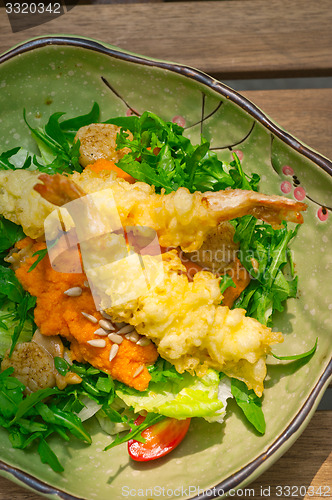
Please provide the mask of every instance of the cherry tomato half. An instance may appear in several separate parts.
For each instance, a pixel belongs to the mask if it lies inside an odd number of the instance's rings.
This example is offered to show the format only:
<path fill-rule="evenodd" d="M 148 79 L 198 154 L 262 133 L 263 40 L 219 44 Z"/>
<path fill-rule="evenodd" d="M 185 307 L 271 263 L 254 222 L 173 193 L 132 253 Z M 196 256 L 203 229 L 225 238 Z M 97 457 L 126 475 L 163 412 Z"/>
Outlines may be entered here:
<path fill-rule="evenodd" d="M 128 443 L 128 451 L 131 458 L 136 461 L 147 461 L 159 458 L 170 452 L 179 445 L 187 433 L 190 423 L 190 418 L 183 420 L 179 420 L 172 418 L 164 418 L 166 419 L 149 427 L 142 432 L 142 437 L 147 441 L 144 443 L 131 439 Z M 136 419 L 135 424 L 138 425 L 144 421 L 145 417 L 140 416 Z"/>

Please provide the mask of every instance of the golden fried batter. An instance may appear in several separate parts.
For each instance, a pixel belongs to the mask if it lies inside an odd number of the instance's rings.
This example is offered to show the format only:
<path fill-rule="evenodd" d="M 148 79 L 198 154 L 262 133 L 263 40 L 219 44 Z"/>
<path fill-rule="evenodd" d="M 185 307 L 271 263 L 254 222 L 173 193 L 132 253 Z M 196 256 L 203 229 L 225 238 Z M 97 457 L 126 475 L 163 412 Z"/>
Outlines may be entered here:
<path fill-rule="evenodd" d="M 195 274 L 191 283 L 185 273 L 185 269 L 175 250 L 164 254 L 164 263 L 165 279 L 163 284 L 152 290 L 146 295 L 122 305 L 110 308 L 106 311 L 117 321 L 125 321 L 133 325 L 139 333 L 148 337 L 157 345 L 159 354 L 174 365 L 179 372 L 188 371 L 202 376 L 209 366 L 243 381 L 261 397 L 263 390 L 263 383 L 266 373 L 265 357 L 272 345 L 283 341 L 282 333 L 273 331 L 252 318 L 245 316 L 245 310 L 241 309 L 230 310 L 227 306 L 219 305 L 222 299 L 219 287 L 219 279 L 209 272 L 202 271 Z"/>

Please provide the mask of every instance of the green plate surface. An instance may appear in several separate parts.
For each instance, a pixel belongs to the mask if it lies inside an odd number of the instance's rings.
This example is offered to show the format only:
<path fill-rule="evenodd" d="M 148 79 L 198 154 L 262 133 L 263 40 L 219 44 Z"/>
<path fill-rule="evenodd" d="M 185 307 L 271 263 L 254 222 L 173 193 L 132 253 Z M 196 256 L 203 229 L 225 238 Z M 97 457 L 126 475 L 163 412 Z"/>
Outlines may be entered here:
<path fill-rule="evenodd" d="M 233 404 L 223 425 L 194 420 L 183 443 L 170 455 L 153 463 L 139 464 L 129 461 L 125 445 L 108 452 L 102 451 L 109 439 L 94 422 L 88 425 L 93 437 L 93 445 L 86 446 L 73 440 L 67 443 L 53 439 L 53 445 L 66 471 L 61 474 L 54 473 L 48 466 L 42 465 L 35 450 L 24 452 L 12 449 L 5 431 L 0 430 L 0 468 L 3 474 L 51 498 L 76 498 L 105 500 L 136 496 L 147 499 L 162 498 L 211 498 L 211 489 L 217 496 L 230 489 L 248 484 L 282 455 L 304 429 L 315 409 L 331 375 L 331 321 L 332 299 L 328 275 L 331 271 L 332 222 L 332 164 L 283 131 L 251 103 L 220 83 L 193 69 L 140 57 L 94 41 L 61 36 L 34 40 L 16 48 L 0 57 L 0 151 L 19 145 L 29 149 L 34 147 L 23 119 L 23 108 L 26 109 L 28 121 L 34 125 L 43 124 L 54 111 L 66 111 L 67 118 L 90 111 L 93 101 L 98 101 L 102 111 L 102 119 L 128 114 L 133 109 L 140 113 L 149 109 L 167 120 L 175 120 L 186 127 L 186 135 L 195 143 L 199 142 L 201 133 L 210 140 L 222 160 L 231 160 L 231 150 L 237 150 L 246 173 L 256 172 L 261 175 L 261 191 L 270 194 L 281 194 L 304 201 L 308 204 L 305 220 L 292 247 L 299 283 L 299 297 L 289 300 L 284 312 L 275 316 L 274 327 L 285 333 L 285 342 L 274 349 L 277 354 L 289 354 L 307 351 L 319 337 L 317 352 L 310 362 L 300 367 L 297 362 L 278 362 L 270 356 L 268 360 L 268 373 L 263 406 L 267 424 L 266 435 L 260 436 L 251 430 Z"/>

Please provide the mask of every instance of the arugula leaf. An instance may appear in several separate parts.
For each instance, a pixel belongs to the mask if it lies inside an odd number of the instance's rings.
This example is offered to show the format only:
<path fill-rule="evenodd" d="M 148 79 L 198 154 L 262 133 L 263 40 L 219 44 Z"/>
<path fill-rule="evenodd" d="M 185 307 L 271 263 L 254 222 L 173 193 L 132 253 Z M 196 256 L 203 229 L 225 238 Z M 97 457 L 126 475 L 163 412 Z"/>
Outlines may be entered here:
<path fill-rule="evenodd" d="M 154 185 L 158 191 L 163 188 L 168 193 L 177 189 L 181 186 L 187 187 L 191 191 L 200 190 L 200 191 L 225 189 L 226 187 L 252 189 L 256 189 L 260 177 L 256 174 L 249 179 L 244 173 L 238 159 L 234 153 L 234 161 L 227 165 L 220 161 L 215 153 L 209 150 L 210 144 L 206 139 L 202 139 L 201 144 L 194 146 L 189 139 L 183 136 L 183 128 L 173 122 L 166 122 L 152 112 L 145 112 L 139 117 L 128 117 L 111 119 L 106 122 L 122 127 L 117 137 L 117 148 L 126 147 L 130 149 L 130 153 L 126 155 L 116 164 L 123 170 L 131 175 L 136 179 Z M 128 130 L 132 133 L 133 138 L 129 137 Z"/>
<path fill-rule="evenodd" d="M 29 395 L 24 399 L 20 403 L 17 408 L 14 419 L 12 420 L 11 424 L 15 423 L 19 419 L 29 412 L 36 404 L 49 397 L 56 394 L 59 394 L 59 389 L 55 388 L 48 388 L 44 389 L 41 389 Z"/>
<path fill-rule="evenodd" d="M 36 298 L 32 296 L 26 291 L 22 300 L 17 307 L 17 316 L 19 320 L 18 324 L 15 326 L 14 331 L 12 337 L 12 342 L 10 350 L 9 357 L 11 356 L 20 336 L 21 333 L 24 327 L 25 323 L 29 316 L 29 312 L 33 310 L 36 304 Z"/>
<path fill-rule="evenodd" d="M 7 299 L 16 304 L 13 314 L 14 319 L 18 321 L 13 331 L 12 342 L 10 352 L 11 355 L 25 324 L 26 320 L 31 319 L 31 313 L 36 303 L 36 298 L 31 296 L 28 292 L 25 291 L 15 275 L 13 270 L 0 265 L 0 299 L 6 300 Z"/>
<path fill-rule="evenodd" d="M 53 404 L 47 405 L 40 402 L 35 407 L 36 410 L 46 423 L 57 425 L 67 428 L 74 436 L 81 440 L 87 442 L 85 443 L 91 444 L 92 440 L 90 435 L 85 429 L 80 419 L 74 413 L 67 411 L 63 411 L 58 408 Z"/>
<path fill-rule="evenodd" d="M 271 316 L 275 310 L 282 311 L 284 302 L 287 298 L 296 297 L 297 291 L 297 277 L 291 279 L 287 279 L 283 271 L 288 262 L 292 271 L 292 262 L 290 258 L 289 243 L 297 234 L 298 226 L 293 230 L 288 230 L 285 222 L 283 228 L 275 230 L 269 225 L 250 216 L 245 216 L 232 222 L 236 228 L 234 240 L 240 243 L 239 259 L 244 266 L 251 275 L 252 279 L 249 285 L 242 293 L 234 306 L 246 309 L 248 315 L 267 325 L 271 325 Z"/>
<path fill-rule="evenodd" d="M 74 138 L 78 130 L 82 127 L 99 121 L 100 111 L 99 105 L 95 101 L 90 112 L 84 115 L 61 121 L 59 126 L 69 140 L 73 141 Z"/>
<path fill-rule="evenodd" d="M 236 287 L 236 286 L 232 278 L 229 274 L 226 273 L 220 277 L 220 285 L 219 283 L 221 293 L 223 294 L 227 288 L 231 286 L 234 288 Z"/>
<path fill-rule="evenodd" d="M 159 357 L 157 361 L 153 365 L 149 365 L 148 370 L 151 376 L 151 380 L 150 383 L 167 382 L 172 379 L 176 379 L 181 380 L 184 378 L 182 374 L 178 373 L 173 365 L 167 361 L 160 357 Z"/>
<path fill-rule="evenodd" d="M 0 415 L 6 419 L 12 419 L 16 412 L 18 406 L 23 398 L 23 393 L 25 386 L 18 380 L 12 377 L 11 376 L 14 370 L 12 368 L 8 368 L 3 372 L 1 373 L 0 384 Z"/>
<path fill-rule="evenodd" d="M 236 379 L 232 378 L 231 381 L 231 391 L 234 397 L 237 404 L 242 410 L 244 414 L 247 419 L 261 435 L 265 433 L 266 425 L 264 415 L 261 406 L 261 398 L 258 397 L 253 390 L 249 390 L 244 382 L 240 381 Z"/>
<path fill-rule="evenodd" d="M 23 300 L 25 293 L 22 286 L 16 277 L 14 271 L 11 269 L 0 265 L 0 297 L 3 296 L 7 297 L 11 302 L 19 303 Z"/>
<path fill-rule="evenodd" d="M 279 356 L 273 353 L 271 353 L 272 356 L 279 360 L 295 360 L 302 359 L 310 357 L 316 352 L 318 341 L 318 337 L 317 337 L 314 345 L 312 348 L 304 353 L 299 354 L 297 355 L 293 355 Z"/>
<path fill-rule="evenodd" d="M 58 357 L 54 357 L 54 364 L 57 371 L 63 376 L 65 376 L 68 372 L 70 369 L 70 365 L 64 358 Z"/>
<path fill-rule="evenodd" d="M 160 421 L 165 419 L 165 417 L 161 415 L 152 413 L 148 413 L 145 419 L 141 424 L 137 425 L 132 425 L 131 431 L 126 434 L 121 436 L 118 434 L 114 441 L 104 448 L 104 451 L 107 451 L 112 448 L 120 444 L 127 442 L 131 439 L 134 439 L 141 442 L 145 442 L 144 438 L 142 438 L 141 434 L 144 430 Z"/>
<path fill-rule="evenodd" d="M 33 128 L 28 122 L 26 116 L 26 112 L 24 109 L 24 119 L 32 134 L 39 148 L 44 164 L 41 164 L 34 156 L 34 162 L 40 171 L 51 174 L 58 173 L 71 173 L 74 171 L 82 172 L 82 168 L 79 163 L 79 140 L 73 145 L 68 139 L 62 129 L 59 120 L 65 114 L 60 112 L 52 114 L 44 128 Z"/>
<path fill-rule="evenodd" d="M 22 163 L 19 167 L 13 163 L 9 161 L 9 159 L 16 155 L 21 149 L 20 147 L 15 147 L 17 148 L 12 148 L 11 150 L 4 152 L 0 155 L 0 170 L 14 170 L 18 168 L 25 169 L 29 168 L 31 164 L 31 157 L 27 154 L 23 164 Z"/>
<path fill-rule="evenodd" d="M 54 453 L 50 448 L 45 439 L 55 432 L 66 441 L 68 440 L 67 431 L 87 444 L 91 444 L 91 437 L 76 414 L 72 412 L 73 404 L 69 405 L 69 411 L 60 408 L 59 401 L 65 402 L 72 398 L 72 392 L 77 391 L 77 386 L 68 386 L 63 392 L 56 388 L 43 389 L 24 397 L 25 386 L 13 376 L 13 368 L 9 368 L 0 374 L 0 425 L 8 429 L 10 441 L 14 447 L 23 449 L 28 447 L 35 441 L 39 441 L 38 448 L 43 463 L 48 463 L 57 473 L 63 469 Z"/>
<path fill-rule="evenodd" d="M 17 225 L 1 216 L 0 217 L 0 252 L 6 251 L 14 245 L 18 241 L 24 238 L 25 235 L 21 226 Z"/>
<path fill-rule="evenodd" d="M 10 349 L 12 342 L 12 338 L 15 328 L 18 324 L 17 305 L 13 302 L 4 299 L 1 305 L 0 316 L 0 359 L 4 356 L 7 350 Z M 30 341 L 33 333 L 33 320 L 31 319 L 31 315 L 32 311 L 29 311 L 28 316 L 20 333 L 18 342 L 26 342 Z"/>
<path fill-rule="evenodd" d="M 38 452 L 40 456 L 42 463 L 50 465 L 51 468 L 56 472 L 63 472 L 64 470 L 63 466 L 60 463 L 54 452 L 53 452 L 48 444 L 45 440 L 46 439 L 41 438 L 38 447 Z"/>

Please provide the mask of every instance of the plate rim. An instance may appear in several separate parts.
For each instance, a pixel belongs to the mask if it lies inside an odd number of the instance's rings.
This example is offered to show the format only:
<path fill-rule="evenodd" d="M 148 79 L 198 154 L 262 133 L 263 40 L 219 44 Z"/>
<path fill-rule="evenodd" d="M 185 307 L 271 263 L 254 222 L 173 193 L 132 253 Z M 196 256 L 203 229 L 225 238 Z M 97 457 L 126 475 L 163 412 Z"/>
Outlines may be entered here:
<path fill-rule="evenodd" d="M 55 45 L 59 46 L 63 45 L 77 47 L 98 52 L 111 57 L 140 65 L 155 67 L 179 74 L 204 85 L 236 104 L 264 126 L 272 134 L 303 156 L 312 161 L 332 177 L 332 161 L 301 142 L 291 134 L 284 130 L 251 101 L 226 85 L 205 73 L 189 66 L 142 56 L 116 47 L 107 43 L 88 38 L 71 35 L 49 35 L 40 37 L 35 37 L 17 45 L 0 55 L 0 65 L 16 57 L 39 48 Z M 242 484 L 255 473 L 264 462 L 273 456 L 275 452 L 284 446 L 283 454 L 289 448 L 308 423 L 323 394 L 323 390 L 332 378 L 332 359 L 331 359 L 307 399 L 292 420 L 284 430 L 263 453 L 230 476 L 214 486 L 215 490 L 226 493 Z M 16 482 L 44 495 L 53 495 L 64 500 L 83 500 L 83 498 L 75 496 L 55 487 L 20 469 L 10 465 L 0 459 L 0 475 L 10 476 Z M 188 500 L 206 500 L 219 497 L 210 494 L 210 489 L 201 494 L 188 498 Z"/>

